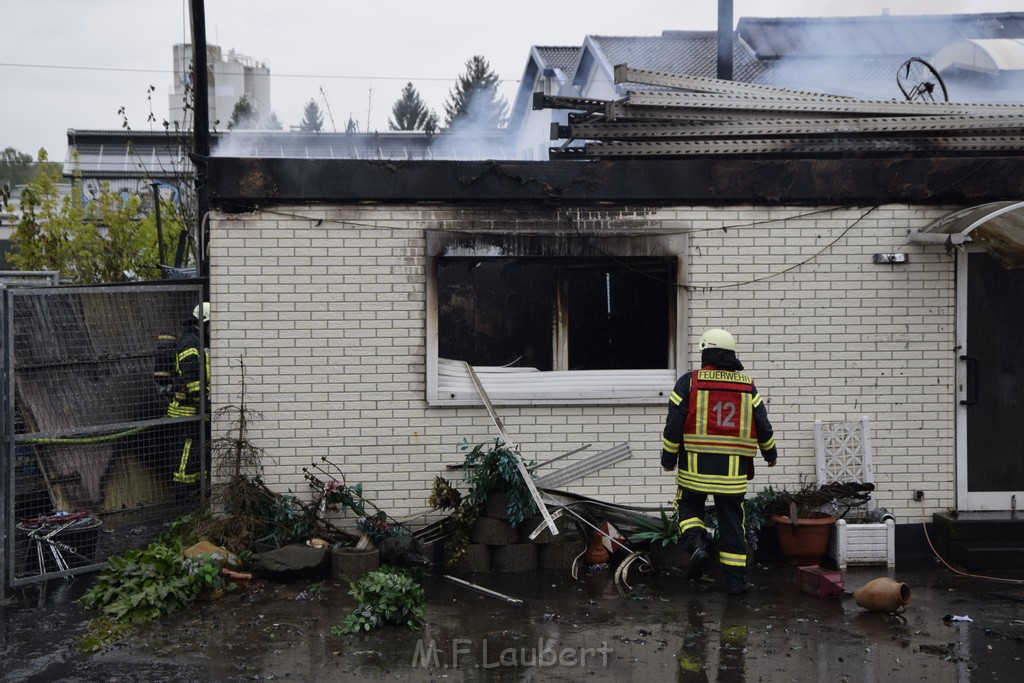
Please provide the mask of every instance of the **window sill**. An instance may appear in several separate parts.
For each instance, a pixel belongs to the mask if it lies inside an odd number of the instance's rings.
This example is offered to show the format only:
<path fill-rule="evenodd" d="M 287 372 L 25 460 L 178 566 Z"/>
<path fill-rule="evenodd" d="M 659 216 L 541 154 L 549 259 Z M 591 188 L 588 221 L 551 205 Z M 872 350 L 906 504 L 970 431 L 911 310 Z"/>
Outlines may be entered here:
<path fill-rule="evenodd" d="M 473 367 L 491 401 L 494 405 L 560 405 L 661 404 L 667 401 L 677 378 L 674 369 L 638 370 L 540 371 L 530 368 L 482 367 Z M 436 391 L 428 392 L 428 405 L 435 406 L 482 405 L 482 401 L 464 363 L 446 359 L 438 359 Z"/>

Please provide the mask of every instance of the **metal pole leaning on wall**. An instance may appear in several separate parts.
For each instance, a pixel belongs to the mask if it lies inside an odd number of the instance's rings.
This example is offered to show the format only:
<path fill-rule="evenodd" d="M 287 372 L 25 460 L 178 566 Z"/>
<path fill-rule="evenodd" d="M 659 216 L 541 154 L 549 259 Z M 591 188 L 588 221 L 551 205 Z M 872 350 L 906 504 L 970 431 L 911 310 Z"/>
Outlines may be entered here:
<path fill-rule="evenodd" d="M 557 536 L 559 533 L 554 520 L 548 511 L 533 481 L 532 475 L 526 467 L 521 455 L 506 433 L 503 423 L 497 414 L 478 376 L 473 368 L 469 363 L 465 363 L 466 367 L 489 414 L 506 446 L 516 454 L 516 465 L 535 502 L 539 511 L 552 534 Z"/>

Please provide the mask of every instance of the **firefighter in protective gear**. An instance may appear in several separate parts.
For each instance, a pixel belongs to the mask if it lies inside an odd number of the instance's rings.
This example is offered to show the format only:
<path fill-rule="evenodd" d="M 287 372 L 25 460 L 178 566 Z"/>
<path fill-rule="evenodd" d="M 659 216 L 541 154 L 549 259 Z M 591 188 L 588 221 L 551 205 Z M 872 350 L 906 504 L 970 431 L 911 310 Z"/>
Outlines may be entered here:
<path fill-rule="evenodd" d="M 167 417 L 178 418 L 194 417 L 198 414 L 203 388 L 208 394 L 210 372 L 209 355 L 201 346 L 199 328 L 206 325 L 210 318 L 210 306 L 208 301 L 195 307 L 191 317 L 186 320 L 186 329 L 178 339 L 174 352 L 173 381 L 173 397 L 166 411 Z M 202 422 L 190 420 L 174 426 L 172 462 L 172 479 L 178 498 L 188 497 L 198 490 L 202 458 L 199 449 Z M 206 385 L 201 388 L 201 381 Z"/>
<path fill-rule="evenodd" d="M 719 528 L 719 560 L 722 565 L 726 589 L 732 595 L 748 591 L 746 580 L 745 497 L 748 479 L 753 477 L 753 459 L 759 452 L 771 468 L 778 456 L 773 432 L 763 400 L 735 354 L 736 344 L 733 335 L 724 329 L 714 328 L 706 331 L 700 338 L 701 368 L 682 375 L 671 392 L 663 438 L 661 462 L 664 471 L 676 471 L 677 491 L 675 501 L 684 547 L 690 558 L 687 576 L 691 579 L 701 578 L 707 565 L 706 530 L 703 519 L 707 495 L 713 495 Z"/>

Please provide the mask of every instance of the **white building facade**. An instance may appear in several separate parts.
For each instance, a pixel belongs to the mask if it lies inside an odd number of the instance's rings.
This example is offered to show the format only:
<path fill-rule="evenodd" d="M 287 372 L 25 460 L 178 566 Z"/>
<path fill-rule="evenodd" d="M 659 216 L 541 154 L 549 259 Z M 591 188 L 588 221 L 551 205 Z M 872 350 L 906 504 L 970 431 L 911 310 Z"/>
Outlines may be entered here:
<path fill-rule="evenodd" d="M 254 108 L 261 124 L 272 115 L 270 76 L 270 71 L 266 64 L 240 54 L 231 49 L 224 53 L 221 47 L 214 45 L 207 45 L 208 79 L 210 129 L 226 130 L 236 104 L 244 96 Z M 169 98 L 169 120 L 181 130 L 192 130 L 191 98 L 189 94 L 191 86 L 191 68 L 193 60 L 193 46 L 189 44 L 177 44 L 173 46 L 174 80 Z"/>

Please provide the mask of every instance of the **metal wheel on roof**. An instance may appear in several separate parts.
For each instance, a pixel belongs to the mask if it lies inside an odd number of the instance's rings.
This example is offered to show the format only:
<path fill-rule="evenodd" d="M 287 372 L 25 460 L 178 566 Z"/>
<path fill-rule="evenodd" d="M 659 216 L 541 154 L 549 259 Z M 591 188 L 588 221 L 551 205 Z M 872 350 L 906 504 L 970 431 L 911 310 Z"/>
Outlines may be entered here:
<path fill-rule="evenodd" d="M 913 57 L 901 64 L 897 72 L 897 83 L 907 101 L 933 101 L 949 102 L 948 94 L 942 79 L 934 67 L 921 58 Z"/>

